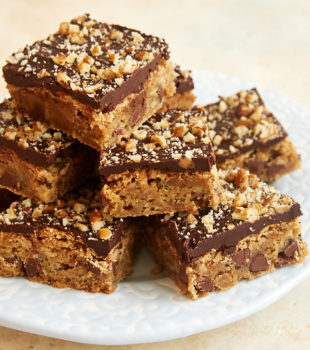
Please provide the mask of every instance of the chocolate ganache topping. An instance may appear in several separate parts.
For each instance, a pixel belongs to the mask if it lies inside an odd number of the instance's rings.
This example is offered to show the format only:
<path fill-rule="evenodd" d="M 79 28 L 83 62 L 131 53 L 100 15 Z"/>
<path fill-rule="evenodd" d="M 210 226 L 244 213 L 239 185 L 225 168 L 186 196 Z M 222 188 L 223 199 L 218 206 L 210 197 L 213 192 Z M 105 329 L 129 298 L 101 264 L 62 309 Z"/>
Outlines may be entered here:
<path fill-rule="evenodd" d="M 269 185 L 259 181 L 257 177 L 242 169 L 238 169 L 230 171 L 219 171 L 220 180 L 222 183 L 226 197 L 226 202 L 221 203 L 217 209 L 203 209 L 196 215 L 185 213 L 179 213 L 172 216 L 158 216 L 153 219 L 153 226 L 156 231 L 160 227 L 164 227 L 167 234 L 177 250 L 181 261 L 187 263 L 200 257 L 212 249 L 222 250 L 224 251 L 237 245 L 238 242 L 247 236 L 253 234 L 258 234 L 261 230 L 267 226 L 284 222 L 289 222 L 302 215 L 300 205 L 287 196 L 282 194 Z"/>
<path fill-rule="evenodd" d="M 73 19 L 71 22 L 61 22 L 58 32 L 49 36 L 44 40 L 38 41 L 15 53 L 7 59 L 7 63 L 2 70 L 7 83 L 17 86 L 47 88 L 55 94 L 59 91 L 69 94 L 80 101 L 104 112 L 110 111 L 125 98 L 130 94 L 139 92 L 152 71 L 156 70 L 161 60 L 169 58 L 168 46 L 163 39 L 144 34 L 139 31 L 117 25 L 98 22 L 86 14 Z"/>
<path fill-rule="evenodd" d="M 56 229 L 72 235 L 76 241 L 81 243 L 94 250 L 98 256 L 106 257 L 114 246 L 119 242 L 122 236 L 122 232 L 129 227 L 129 220 L 123 219 L 114 219 L 102 212 L 99 202 L 100 191 L 98 182 L 89 182 L 89 183 L 66 195 L 63 199 L 58 199 L 55 203 L 45 204 L 28 199 L 13 202 L 7 210 L 0 213 L 0 230 L 3 232 L 13 232 L 25 235 L 30 235 L 41 229 Z"/>
<path fill-rule="evenodd" d="M 281 124 L 265 106 L 262 99 L 256 89 L 242 91 L 230 97 L 221 97 L 219 102 L 205 106 L 211 139 L 218 164 L 226 159 L 240 155 L 252 150 L 268 148 L 283 140 L 287 135 Z"/>
<path fill-rule="evenodd" d="M 59 157 L 65 157 L 74 156 L 77 150 L 88 146 L 82 145 L 69 136 L 60 131 L 50 129 L 38 121 L 34 121 L 27 116 L 19 112 L 14 107 L 13 100 L 9 99 L 3 101 L 0 105 L 0 148 L 14 151 L 17 155 L 36 166 L 47 167 L 53 163 Z"/>
<path fill-rule="evenodd" d="M 107 177 L 111 174 L 115 174 L 130 170 L 146 167 L 163 171 L 175 171 L 179 172 L 190 171 L 210 171 L 215 162 L 214 156 L 211 143 L 208 132 L 207 121 L 204 110 L 197 107 L 189 111 L 173 110 L 160 114 L 154 115 L 137 130 L 133 134 L 131 138 L 105 151 L 101 151 L 100 172 L 103 177 Z"/>

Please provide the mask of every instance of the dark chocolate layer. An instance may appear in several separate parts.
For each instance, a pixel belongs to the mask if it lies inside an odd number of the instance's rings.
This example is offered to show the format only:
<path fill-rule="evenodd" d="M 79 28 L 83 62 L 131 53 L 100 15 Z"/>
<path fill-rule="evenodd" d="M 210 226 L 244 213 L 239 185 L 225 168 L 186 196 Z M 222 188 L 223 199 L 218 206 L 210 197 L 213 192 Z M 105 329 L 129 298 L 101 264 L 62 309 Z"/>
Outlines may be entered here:
<path fill-rule="evenodd" d="M 5 210 L 9 207 L 12 202 L 16 201 L 19 197 L 19 196 L 5 189 L 1 188 L 0 189 L 0 211 L 4 211 Z"/>
<path fill-rule="evenodd" d="M 49 129 L 39 122 L 31 120 L 29 117 L 22 114 L 16 110 L 12 100 L 8 99 L 3 101 L 0 105 L 0 152 L 3 156 L 8 152 L 14 152 L 17 156 L 34 165 L 45 168 L 53 164 L 57 159 L 70 157 L 79 161 L 79 156 L 80 152 L 89 152 L 91 160 L 95 158 L 95 151 L 61 132 L 55 130 Z"/>
<path fill-rule="evenodd" d="M 100 214 L 99 193 L 98 183 L 90 182 L 77 190 L 65 196 L 64 199 L 50 204 L 41 204 L 33 201 L 27 200 L 12 203 L 11 208 L 6 212 L 0 213 L 0 231 L 8 233 L 17 233 L 27 236 L 35 233 L 36 231 L 47 228 L 54 228 L 71 235 L 75 238 L 78 244 L 84 244 L 95 251 L 98 256 L 105 258 L 121 239 L 124 231 L 130 229 L 130 219 L 110 219 L 107 221 Z M 92 225 L 91 220 L 95 220 L 94 215 L 97 221 L 103 221 L 102 225 L 110 234 L 103 238 L 100 235 L 100 230 Z M 11 214 L 13 209 L 14 213 L 15 219 Z M 82 209 L 84 204 L 86 210 Z"/>
<path fill-rule="evenodd" d="M 4 137 L 0 136 L 0 152 L 3 153 L 12 151 L 16 153 L 19 157 L 28 162 L 36 166 L 42 167 L 44 168 L 48 167 L 54 163 L 56 159 L 69 157 L 72 158 L 77 157 L 80 151 L 85 148 L 90 151 L 90 155 L 94 153 L 94 150 L 93 150 L 87 146 L 81 144 L 76 141 L 71 142 L 63 147 L 59 148 L 55 153 L 45 152 L 42 148 L 41 150 L 30 147 L 26 148 L 19 146 L 18 142 L 9 140 Z"/>
<path fill-rule="evenodd" d="M 180 162 L 174 158 L 166 159 L 161 158 L 161 154 L 159 152 L 158 157 L 158 162 L 146 161 L 141 161 L 138 163 L 124 163 L 119 165 L 115 164 L 108 167 L 100 167 L 100 173 L 103 177 L 107 177 L 112 174 L 117 174 L 122 173 L 128 170 L 131 171 L 144 168 L 153 169 L 157 169 L 163 172 L 167 172 L 172 171 L 172 172 L 197 171 L 210 171 L 215 162 L 212 156 L 208 157 L 204 156 L 197 156 L 191 160 L 192 164 L 191 163 L 190 169 L 185 169 L 184 167 L 180 166 Z M 204 145 L 203 149 L 204 149 L 206 155 L 208 154 L 212 154 L 212 149 L 210 145 Z M 186 150 L 192 150 L 189 146 Z"/>
<path fill-rule="evenodd" d="M 247 222 L 237 222 L 231 218 L 231 211 L 225 211 L 225 215 L 221 217 L 218 223 L 219 228 L 230 223 L 235 223 L 236 225 L 233 229 L 221 232 L 215 235 L 211 235 L 207 238 L 203 238 L 204 236 L 200 232 L 207 232 L 203 224 L 200 221 L 195 228 L 191 229 L 185 217 L 177 221 L 172 218 L 170 222 L 163 223 L 160 217 L 156 217 L 156 226 L 161 225 L 165 228 L 167 234 L 177 250 L 181 261 L 187 263 L 198 258 L 213 249 L 220 250 L 224 250 L 236 246 L 240 240 L 251 234 L 258 234 L 263 228 L 267 226 L 284 222 L 289 222 L 302 215 L 301 209 L 299 203 L 294 203 L 287 212 L 277 214 L 261 218 L 253 223 Z M 190 238 L 186 238 L 182 235 L 180 235 L 180 228 L 190 233 Z M 208 211 L 201 211 L 200 216 L 208 214 Z"/>
<path fill-rule="evenodd" d="M 3 68 L 4 77 L 8 84 L 24 87 L 38 87 L 50 90 L 54 94 L 61 92 L 69 94 L 81 102 L 104 112 L 111 111 L 125 98 L 132 93 L 136 93 L 142 90 L 145 82 L 152 71 L 156 70 L 161 60 L 169 58 L 168 47 L 164 40 L 135 30 L 117 25 L 111 25 L 94 21 L 87 14 L 62 25 L 59 31 L 45 40 L 39 41 L 27 47 L 21 52 L 14 54 Z M 60 79 L 59 73 L 65 76 L 64 80 Z"/>
<path fill-rule="evenodd" d="M 183 172 L 186 171 L 210 171 L 215 162 L 212 146 L 207 131 L 207 121 L 204 112 L 198 109 L 194 109 L 190 111 L 171 110 L 165 113 L 155 115 L 146 122 L 133 134 L 132 138 L 101 153 L 100 173 L 103 177 L 107 177 L 112 174 L 118 174 L 124 172 L 143 168 L 156 169 L 163 171 Z"/>

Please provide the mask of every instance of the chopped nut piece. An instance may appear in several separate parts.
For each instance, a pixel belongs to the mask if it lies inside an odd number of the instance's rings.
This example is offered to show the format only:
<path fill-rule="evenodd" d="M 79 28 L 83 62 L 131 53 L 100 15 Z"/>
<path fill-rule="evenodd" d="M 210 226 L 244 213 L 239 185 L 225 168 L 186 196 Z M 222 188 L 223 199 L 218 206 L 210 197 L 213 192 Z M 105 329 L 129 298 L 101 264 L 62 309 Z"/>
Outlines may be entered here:
<path fill-rule="evenodd" d="M 249 131 L 248 127 L 247 127 L 243 125 L 241 125 L 237 126 L 234 130 L 234 132 L 239 136 L 237 137 L 241 138 L 246 135 Z"/>
<path fill-rule="evenodd" d="M 197 221 L 194 215 L 193 214 L 189 214 L 187 217 L 187 222 L 191 224 L 195 222 L 196 221 Z"/>
<path fill-rule="evenodd" d="M 91 224 L 92 230 L 97 231 L 102 228 L 105 224 L 105 222 L 101 214 L 98 209 L 94 209 L 89 215 L 89 219 Z"/>
<path fill-rule="evenodd" d="M 100 46 L 96 43 L 93 47 L 92 45 L 91 51 L 92 55 L 96 57 L 97 56 L 98 56 L 102 54 L 102 50 Z"/>
<path fill-rule="evenodd" d="M 219 104 L 219 111 L 220 113 L 224 113 L 227 109 L 227 105 L 222 99 Z"/>
<path fill-rule="evenodd" d="M 67 35 L 69 32 L 69 23 L 67 22 L 63 22 L 61 23 L 60 24 L 59 29 L 59 33 L 63 35 Z"/>
<path fill-rule="evenodd" d="M 140 162 L 142 157 L 140 156 L 142 155 L 136 154 L 134 155 L 130 155 L 129 158 L 136 163 L 139 163 Z"/>
<path fill-rule="evenodd" d="M 60 54 L 56 56 L 52 56 L 52 58 L 55 64 L 56 63 L 58 65 L 64 65 L 66 62 L 66 55 L 62 54 Z"/>
<path fill-rule="evenodd" d="M 186 133 L 188 130 L 188 129 L 185 124 L 181 123 L 176 123 L 173 128 L 173 135 L 177 137 L 183 137 Z"/>
<path fill-rule="evenodd" d="M 76 202 L 75 204 L 74 202 L 73 208 L 77 213 L 81 213 L 85 212 L 87 208 L 86 207 L 83 203 Z"/>
<path fill-rule="evenodd" d="M 111 237 L 112 232 L 107 228 L 101 228 L 99 231 L 99 235 L 100 239 L 107 239 Z"/>
<path fill-rule="evenodd" d="M 163 148 L 168 148 L 168 146 L 166 140 L 163 136 L 158 135 L 154 134 L 156 135 L 153 135 L 151 139 L 152 141 L 157 143 Z"/>
<path fill-rule="evenodd" d="M 133 135 L 136 139 L 140 140 L 140 141 L 145 139 L 147 135 L 147 132 L 148 131 L 139 129 L 133 132 Z"/>
<path fill-rule="evenodd" d="M 184 141 L 188 143 L 192 143 L 195 142 L 195 136 L 189 132 L 184 136 Z"/>
<path fill-rule="evenodd" d="M 62 85 L 65 87 L 69 87 L 69 86 L 68 82 L 69 83 L 71 79 L 70 78 L 65 72 L 61 71 L 60 70 L 57 74 L 57 81 Z"/>
<path fill-rule="evenodd" d="M 219 146 L 221 143 L 223 138 L 221 138 L 223 137 L 217 134 L 213 139 L 213 141 L 212 139 L 214 145 Z"/>
<path fill-rule="evenodd" d="M 211 210 L 208 214 L 203 216 L 201 219 L 201 221 L 205 226 L 207 230 L 207 232 L 211 234 L 214 233 L 214 227 L 213 227 L 215 222 L 214 219 L 213 215 L 213 211 Z"/>
<path fill-rule="evenodd" d="M 88 231 L 88 227 L 84 224 L 80 223 L 76 223 L 73 225 L 81 231 L 84 232 Z"/>
<path fill-rule="evenodd" d="M 129 139 L 126 143 L 126 148 L 125 146 L 126 152 L 135 152 L 136 150 L 136 143 L 133 139 Z"/>

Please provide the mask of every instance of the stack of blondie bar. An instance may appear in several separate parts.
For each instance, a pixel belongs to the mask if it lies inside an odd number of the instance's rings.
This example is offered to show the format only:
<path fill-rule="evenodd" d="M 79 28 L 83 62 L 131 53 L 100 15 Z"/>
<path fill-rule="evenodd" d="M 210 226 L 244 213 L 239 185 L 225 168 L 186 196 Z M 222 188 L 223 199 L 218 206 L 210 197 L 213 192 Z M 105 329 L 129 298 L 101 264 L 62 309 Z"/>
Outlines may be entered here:
<path fill-rule="evenodd" d="M 189 71 L 184 71 L 170 62 L 167 42 L 162 39 L 120 26 L 97 22 L 87 14 L 61 24 L 56 33 L 17 52 L 8 58 L 3 72 L 11 98 L 4 100 L 0 106 L 0 183 L 1 191 L 0 236 L 0 275 L 5 276 L 25 275 L 28 279 L 60 287 L 69 287 L 88 291 L 112 293 L 118 282 L 132 272 L 141 245 L 147 246 L 159 264 L 179 286 L 182 293 L 195 299 L 212 291 L 226 289 L 242 279 L 252 279 L 280 266 L 302 261 L 308 252 L 302 240 L 300 222 L 301 210 L 299 204 L 262 181 L 270 182 L 300 167 L 300 159 L 281 124 L 265 106 L 256 89 L 242 91 L 213 104 L 194 107 L 193 81 Z"/>

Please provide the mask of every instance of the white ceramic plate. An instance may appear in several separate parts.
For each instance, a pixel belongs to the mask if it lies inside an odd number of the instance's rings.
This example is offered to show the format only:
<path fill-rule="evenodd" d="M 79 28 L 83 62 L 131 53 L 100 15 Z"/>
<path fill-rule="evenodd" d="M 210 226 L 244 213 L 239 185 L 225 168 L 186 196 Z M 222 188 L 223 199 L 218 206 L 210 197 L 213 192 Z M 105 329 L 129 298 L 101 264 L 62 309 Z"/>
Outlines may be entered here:
<path fill-rule="evenodd" d="M 161 341 L 185 336 L 219 327 L 243 318 L 268 306 L 310 275 L 310 257 L 301 264 L 285 267 L 250 282 L 242 282 L 227 291 L 214 293 L 197 301 L 191 301 L 177 293 L 177 289 L 171 280 L 162 275 L 155 277 L 150 275 L 150 270 L 153 266 L 153 262 L 146 252 L 143 252 L 133 275 L 125 281 L 119 284 L 117 291 L 111 295 L 95 294 L 66 289 L 58 289 L 28 281 L 23 278 L 0 278 L 0 324 L 7 327 L 57 338 L 92 344 L 125 344 Z M 290 134 L 302 157 L 303 168 L 277 181 L 276 187 L 294 198 L 301 203 L 304 214 L 303 219 L 303 231 L 306 242 L 310 242 L 309 224 L 310 202 L 308 198 L 310 179 L 310 114 L 293 101 L 276 92 L 258 87 L 267 105 L 281 121 Z M 219 74 L 203 71 L 193 71 L 196 88 L 197 102 L 203 104 L 217 100 L 217 96 L 232 94 L 243 88 L 252 88 L 253 84 Z"/>

